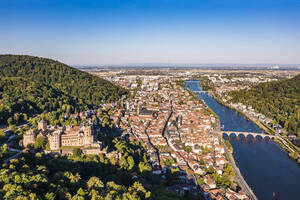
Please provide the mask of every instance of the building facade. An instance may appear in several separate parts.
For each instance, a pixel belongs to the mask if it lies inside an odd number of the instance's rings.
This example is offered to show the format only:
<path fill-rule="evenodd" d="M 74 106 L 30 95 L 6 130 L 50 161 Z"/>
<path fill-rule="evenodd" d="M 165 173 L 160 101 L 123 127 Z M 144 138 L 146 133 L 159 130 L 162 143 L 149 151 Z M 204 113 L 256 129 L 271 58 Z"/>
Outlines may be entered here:
<path fill-rule="evenodd" d="M 67 126 L 65 129 L 61 131 L 56 131 L 48 135 L 48 139 L 50 144 L 50 150 L 56 150 L 63 146 L 68 147 L 89 147 L 87 146 L 93 147 L 97 146 L 96 137 L 95 131 L 91 125 L 84 125 L 82 126 L 73 126 L 75 127 Z"/>
<path fill-rule="evenodd" d="M 94 152 L 99 152 L 102 147 L 101 142 L 97 141 L 97 135 L 92 125 L 86 124 L 79 126 L 52 127 L 48 127 L 47 122 L 42 119 L 38 124 L 38 130 L 36 131 L 29 129 L 23 137 L 23 146 L 26 147 L 30 144 L 34 143 L 36 138 L 41 136 L 48 140 L 50 149 L 52 151 L 56 151 L 61 149 L 61 147 L 68 147 L 73 148 L 75 147 L 82 148 L 83 152 L 90 154 Z"/>

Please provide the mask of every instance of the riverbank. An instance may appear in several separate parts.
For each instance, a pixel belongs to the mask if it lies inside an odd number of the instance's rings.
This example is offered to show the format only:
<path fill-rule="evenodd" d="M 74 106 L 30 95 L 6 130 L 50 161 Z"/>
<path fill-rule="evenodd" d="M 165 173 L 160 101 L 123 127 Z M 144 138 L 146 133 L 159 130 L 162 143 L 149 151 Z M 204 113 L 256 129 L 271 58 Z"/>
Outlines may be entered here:
<path fill-rule="evenodd" d="M 242 190 L 246 192 L 248 197 L 252 200 L 257 200 L 257 198 L 256 196 L 248 184 L 245 180 L 236 164 L 235 160 L 233 156 L 233 148 L 229 141 L 224 139 L 219 134 L 219 140 L 220 140 L 223 147 L 224 147 L 226 158 L 231 166 L 233 167 L 235 176 L 235 181 L 239 186 Z M 220 125 L 220 121 L 218 117 L 215 130 L 217 130 L 217 131 L 221 129 Z"/>
<path fill-rule="evenodd" d="M 233 183 L 235 188 L 240 188 L 242 192 L 243 190 L 249 199 L 253 200 L 257 200 L 256 196 L 245 180 L 236 164 L 232 152 L 233 154 L 233 149 L 229 141 L 228 140 L 224 140 L 221 135 L 216 134 L 216 130 L 217 131 L 221 129 L 221 125 L 219 116 L 214 112 L 212 108 L 209 107 L 205 101 L 198 96 L 194 94 L 194 91 L 189 88 L 187 88 L 188 92 L 193 94 L 194 98 L 195 97 L 204 104 L 208 112 L 216 118 L 216 120 L 214 124 L 214 131 L 211 133 L 220 139 L 219 140 L 221 145 L 223 146 L 224 150 L 224 154 L 228 163 L 232 168 L 233 169 L 234 177 L 232 177 L 231 183 Z"/>
<path fill-rule="evenodd" d="M 258 199 L 250 187 L 245 180 L 236 164 L 232 154 L 232 151 L 228 151 L 227 146 L 224 141 L 224 139 L 220 136 L 221 141 L 223 146 L 225 150 L 225 153 L 230 164 L 233 168 L 234 169 L 235 179 L 238 184 L 242 189 L 242 190 L 246 192 L 248 197 L 252 200 L 256 200 Z M 232 149 L 232 146 L 231 147 Z"/>
<path fill-rule="evenodd" d="M 224 102 L 218 97 L 213 93 L 212 92 L 212 96 L 216 101 L 224 106 L 225 106 L 233 110 L 234 110 L 242 115 L 253 122 L 261 129 L 265 131 L 265 133 L 272 135 L 275 135 L 275 131 L 265 125 L 252 117 L 241 111 L 232 106 L 231 105 Z"/>
<path fill-rule="evenodd" d="M 253 117 L 248 115 L 248 114 L 243 112 L 240 110 L 221 100 L 219 96 L 214 93 L 216 92 L 212 91 L 211 91 L 210 95 L 214 98 L 216 102 L 237 112 L 242 115 L 249 120 L 255 123 L 259 128 L 263 130 L 266 134 L 278 136 L 276 137 L 278 138 L 273 141 L 277 143 L 282 147 L 282 149 L 287 152 L 288 152 L 289 157 L 294 160 L 298 162 L 299 165 L 300 163 L 300 149 L 296 146 L 285 136 L 283 136 L 277 133 L 276 132 L 274 129 L 263 123 Z M 198 81 L 199 86 L 201 86 L 202 87 L 199 82 Z"/>
<path fill-rule="evenodd" d="M 296 146 L 284 136 L 281 135 L 275 132 L 275 130 L 263 123 L 243 112 L 237 109 L 229 104 L 224 102 L 218 97 L 213 93 L 212 92 L 212 97 L 219 103 L 239 113 L 248 119 L 253 122 L 267 134 L 272 135 L 274 135 L 278 137 L 278 139 L 275 139 L 274 142 L 278 143 L 285 151 L 289 153 L 290 154 L 288 154 L 290 158 L 296 161 L 300 164 L 300 149 Z"/>
<path fill-rule="evenodd" d="M 256 124 L 260 129 L 264 130 L 264 132 L 271 135 L 275 135 L 275 130 L 274 130 L 270 127 L 269 127 L 262 123 L 250 116 L 243 112 L 242 112 L 229 104 L 228 104 L 223 101 L 216 95 L 214 90 L 211 90 L 210 94 L 216 101 L 224 106 L 225 106 L 233 110 L 234 110 L 242 115 L 248 119 Z M 200 82 L 198 82 L 199 86 L 201 86 Z"/>
<path fill-rule="evenodd" d="M 300 167 L 294 160 L 290 159 L 287 153 L 282 149 L 278 143 L 267 140 L 249 140 L 228 138 L 233 150 L 232 154 L 236 164 L 245 180 L 254 192 L 258 199 L 271 200 L 298 199 L 300 192 L 298 189 L 298 184 L 300 177 Z M 212 96 L 205 93 L 197 94 L 219 117 L 221 125 L 223 131 L 248 132 L 252 132 L 256 133 L 263 132 L 255 123 L 247 118 L 239 112 L 238 112 L 217 102 Z M 191 83 L 190 90 L 198 91 L 203 89 L 196 83 Z"/>

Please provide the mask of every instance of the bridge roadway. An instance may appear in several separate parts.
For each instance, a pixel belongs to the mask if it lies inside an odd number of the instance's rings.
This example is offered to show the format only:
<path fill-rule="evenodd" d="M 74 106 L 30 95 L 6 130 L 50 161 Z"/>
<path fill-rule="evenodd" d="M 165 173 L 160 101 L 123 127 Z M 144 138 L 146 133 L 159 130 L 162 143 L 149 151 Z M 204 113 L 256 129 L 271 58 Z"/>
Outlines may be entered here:
<path fill-rule="evenodd" d="M 194 93 L 201 93 L 199 94 L 204 93 L 209 93 L 207 91 L 203 91 L 199 90 L 200 91 L 191 91 Z"/>
<path fill-rule="evenodd" d="M 279 136 L 272 135 L 261 133 L 244 132 L 237 131 L 217 131 L 215 132 L 221 136 L 223 136 L 223 134 L 227 134 L 225 135 L 229 136 L 233 134 L 237 137 L 240 135 L 244 135 L 246 139 L 248 135 L 254 136 L 252 137 L 256 138 L 257 136 L 261 136 L 263 139 L 268 138 L 273 139 L 275 139 Z"/>
<path fill-rule="evenodd" d="M 187 83 L 190 82 L 199 82 L 199 80 L 190 80 L 186 81 Z"/>

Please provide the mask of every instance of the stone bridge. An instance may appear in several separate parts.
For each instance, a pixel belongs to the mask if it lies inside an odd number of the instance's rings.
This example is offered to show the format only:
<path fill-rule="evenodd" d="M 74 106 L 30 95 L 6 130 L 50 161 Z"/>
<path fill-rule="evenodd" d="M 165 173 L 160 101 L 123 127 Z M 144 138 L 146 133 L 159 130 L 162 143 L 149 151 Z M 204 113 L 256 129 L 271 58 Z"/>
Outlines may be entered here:
<path fill-rule="evenodd" d="M 192 91 L 195 93 L 199 93 L 200 94 L 205 93 L 209 93 L 206 91 Z"/>
<path fill-rule="evenodd" d="M 222 136 L 220 137 L 223 137 L 225 135 L 229 137 L 233 135 L 237 137 L 239 137 L 239 135 L 243 135 L 246 139 L 249 135 L 254 137 L 252 138 L 259 138 L 256 136 L 259 136 L 264 139 L 268 138 L 271 139 L 275 139 L 278 137 L 274 135 L 272 135 L 261 133 L 244 132 L 236 131 L 217 131 L 216 133 Z"/>
<path fill-rule="evenodd" d="M 185 82 L 199 82 L 199 80 L 188 80 Z"/>

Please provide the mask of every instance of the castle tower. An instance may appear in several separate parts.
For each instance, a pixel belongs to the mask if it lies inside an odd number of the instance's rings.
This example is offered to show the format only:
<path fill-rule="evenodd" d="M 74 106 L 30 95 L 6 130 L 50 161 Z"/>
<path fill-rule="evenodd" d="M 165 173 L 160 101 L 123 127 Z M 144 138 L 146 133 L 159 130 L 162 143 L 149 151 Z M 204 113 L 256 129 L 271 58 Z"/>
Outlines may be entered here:
<path fill-rule="evenodd" d="M 38 124 L 38 130 L 46 131 L 47 129 L 47 122 L 46 121 L 42 119 Z"/>
<path fill-rule="evenodd" d="M 85 126 L 84 135 L 87 136 L 91 136 L 92 134 L 92 126 L 87 126 L 86 128 Z"/>
<path fill-rule="evenodd" d="M 23 137 L 23 146 L 25 147 L 29 146 L 27 145 L 30 144 L 34 143 L 35 138 L 35 134 L 33 130 L 31 128 L 30 131 L 29 129 Z"/>
<path fill-rule="evenodd" d="M 54 133 L 48 136 L 49 143 L 50 147 L 50 150 L 56 150 L 60 148 L 61 144 L 61 140 L 60 133 L 58 132 L 54 132 Z"/>

